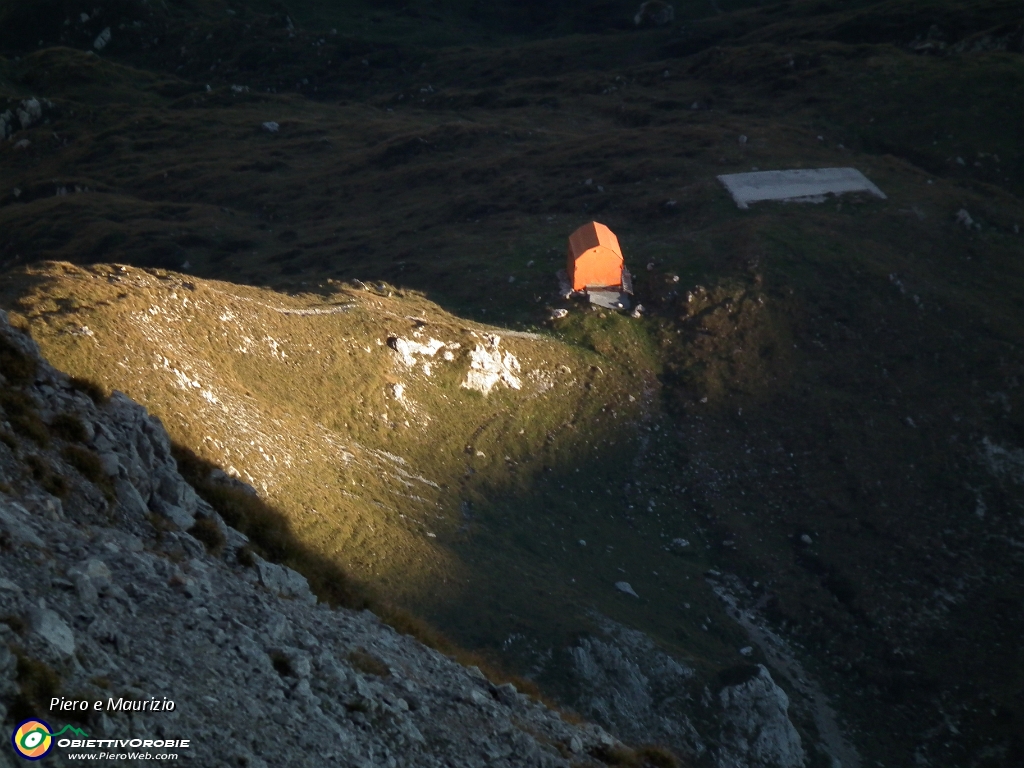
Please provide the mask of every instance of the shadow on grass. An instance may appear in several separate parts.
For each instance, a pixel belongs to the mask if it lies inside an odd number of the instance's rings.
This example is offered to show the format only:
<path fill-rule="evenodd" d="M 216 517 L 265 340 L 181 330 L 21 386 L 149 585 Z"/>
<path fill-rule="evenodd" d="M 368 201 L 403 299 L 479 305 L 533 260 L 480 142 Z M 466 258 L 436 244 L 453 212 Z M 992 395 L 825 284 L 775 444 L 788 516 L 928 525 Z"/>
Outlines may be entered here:
<path fill-rule="evenodd" d="M 397 632 L 413 637 L 425 645 L 447 655 L 464 666 L 476 666 L 494 685 L 512 683 L 518 691 L 559 711 L 569 722 L 583 722 L 577 715 L 560 709 L 542 694 L 538 686 L 531 681 L 505 672 L 489 656 L 460 647 L 427 621 L 373 594 L 371 590 L 355 581 L 337 563 L 304 545 L 293 531 L 285 515 L 246 489 L 224 484 L 213 479 L 213 471 L 219 468 L 213 463 L 200 457 L 187 447 L 174 443 L 172 450 L 182 476 L 221 516 L 227 524 L 249 537 L 254 552 L 266 559 L 292 568 L 306 577 L 311 589 L 320 600 L 334 607 L 371 611 Z"/>

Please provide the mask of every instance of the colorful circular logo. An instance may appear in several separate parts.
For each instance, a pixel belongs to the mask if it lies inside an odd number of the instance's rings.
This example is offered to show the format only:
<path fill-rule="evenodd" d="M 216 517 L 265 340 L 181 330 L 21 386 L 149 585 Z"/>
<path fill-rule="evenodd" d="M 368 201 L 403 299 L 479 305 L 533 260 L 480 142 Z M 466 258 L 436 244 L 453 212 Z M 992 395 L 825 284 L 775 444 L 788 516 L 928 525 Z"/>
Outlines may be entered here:
<path fill-rule="evenodd" d="M 48 755 L 53 746 L 52 732 L 49 725 L 44 721 L 36 719 L 28 719 L 19 724 L 12 735 L 12 744 L 16 752 L 22 757 L 29 760 L 39 760 Z"/>

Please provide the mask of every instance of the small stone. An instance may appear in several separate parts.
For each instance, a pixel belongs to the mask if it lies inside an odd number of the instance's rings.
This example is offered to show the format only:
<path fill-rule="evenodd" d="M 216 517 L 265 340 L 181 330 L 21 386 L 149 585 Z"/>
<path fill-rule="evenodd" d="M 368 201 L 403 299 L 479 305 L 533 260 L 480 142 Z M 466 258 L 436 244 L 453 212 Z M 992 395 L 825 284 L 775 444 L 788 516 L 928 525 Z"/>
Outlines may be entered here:
<path fill-rule="evenodd" d="M 275 133 L 279 132 L 280 128 L 279 122 L 272 121 L 267 121 L 262 124 L 262 128 L 269 133 Z"/>
<path fill-rule="evenodd" d="M 96 603 L 98 599 L 98 592 L 92 580 L 83 573 L 78 573 L 73 578 L 73 583 L 80 603 L 84 605 L 92 605 Z"/>
<path fill-rule="evenodd" d="M 501 703 L 507 706 L 512 706 L 518 704 L 518 692 L 515 686 L 511 683 L 506 683 L 499 686 L 495 689 L 495 695 Z"/>
<path fill-rule="evenodd" d="M 101 466 L 104 473 L 110 477 L 116 477 L 119 473 L 120 463 L 117 454 L 113 452 L 104 452 L 99 455 Z"/>
<path fill-rule="evenodd" d="M 615 583 L 615 588 L 624 593 L 632 596 L 639 599 L 639 595 L 635 592 L 629 583 L 624 581 L 620 581 Z"/>
<path fill-rule="evenodd" d="M 103 50 L 108 45 L 111 40 L 112 36 L 110 27 L 103 29 L 94 41 L 93 45 L 96 50 Z"/>
<path fill-rule="evenodd" d="M 291 597 L 308 604 L 316 604 L 316 598 L 310 590 L 306 578 L 297 572 L 287 567 L 267 562 L 257 555 L 253 555 L 260 583 L 272 592 L 285 597 Z"/>
<path fill-rule="evenodd" d="M 0 532 L 5 532 L 15 543 L 29 544 L 33 546 L 42 548 L 44 544 L 43 540 L 38 536 L 28 522 L 28 515 L 20 505 L 14 504 L 6 506 L 0 501 Z"/>
<path fill-rule="evenodd" d="M 110 579 L 111 575 L 111 571 L 104 561 L 96 558 L 92 558 L 87 561 L 84 571 L 83 571 L 86 576 L 93 580 L 106 581 Z"/>
<path fill-rule="evenodd" d="M 674 21 L 674 9 L 672 5 L 658 0 L 652 0 L 642 3 L 634 18 L 634 22 L 635 26 L 640 27 L 648 26 L 661 27 L 670 24 Z"/>
<path fill-rule="evenodd" d="M 800 541 L 804 544 L 809 546 L 813 544 L 812 538 L 807 534 L 802 534 L 800 537 Z"/>
<path fill-rule="evenodd" d="M 75 653 L 75 640 L 73 631 L 55 611 L 40 607 L 34 609 L 30 615 L 30 623 L 33 632 L 43 638 L 55 649 L 63 655 L 70 657 Z"/>
<path fill-rule="evenodd" d="M 472 702 L 478 706 L 483 706 L 491 701 L 490 697 L 478 690 L 472 690 L 469 697 Z"/>
<path fill-rule="evenodd" d="M 753 646 L 747 646 L 740 649 L 739 652 L 742 656 L 748 657 L 752 656 L 753 652 Z"/>

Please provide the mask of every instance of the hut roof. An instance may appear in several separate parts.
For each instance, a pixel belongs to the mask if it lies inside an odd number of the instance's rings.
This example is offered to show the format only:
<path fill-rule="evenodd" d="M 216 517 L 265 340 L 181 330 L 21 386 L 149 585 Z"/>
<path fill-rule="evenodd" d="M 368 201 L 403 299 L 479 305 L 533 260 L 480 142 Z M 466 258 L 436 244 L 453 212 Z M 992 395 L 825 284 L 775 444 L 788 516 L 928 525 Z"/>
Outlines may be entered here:
<path fill-rule="evenodd" d="M 578 257 L 586 251 L 596 247 L 605 247 L 610 249 L 621 257 L 621 249 L 617 237 L 606 225 L 596 222 L 590 222 L 577 229 L 569 238 L 570 249 L 574 257 Z"/>

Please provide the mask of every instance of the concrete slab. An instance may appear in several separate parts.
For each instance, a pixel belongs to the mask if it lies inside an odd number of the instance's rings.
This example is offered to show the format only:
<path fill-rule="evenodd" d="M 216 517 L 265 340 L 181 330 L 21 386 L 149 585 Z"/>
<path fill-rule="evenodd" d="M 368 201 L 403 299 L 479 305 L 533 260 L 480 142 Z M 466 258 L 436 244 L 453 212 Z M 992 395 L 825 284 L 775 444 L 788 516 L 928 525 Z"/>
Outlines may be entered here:
<path fill-rule="evenodd" d="M 616 290 L 591 290 L 587 289 L 586 294 L 590 303 L 595 305 L 614 310 L 628 310 L 631 306 L 629 298 L 626 293 Z"/>
<path fill-rule="evenodd" d="M 721 175 L 717 177 L 730 193 L 740 209 L 747 209 L 749 203 L 768 200 L 775 200 L 795 202 L 824 202 L 828 193 L 837 195 L 850 192 L 866 192 L 885 200 L 887 196 L 859 171 L 853 168 L 822 168 L 818 169 L 801 169 Z"/>

